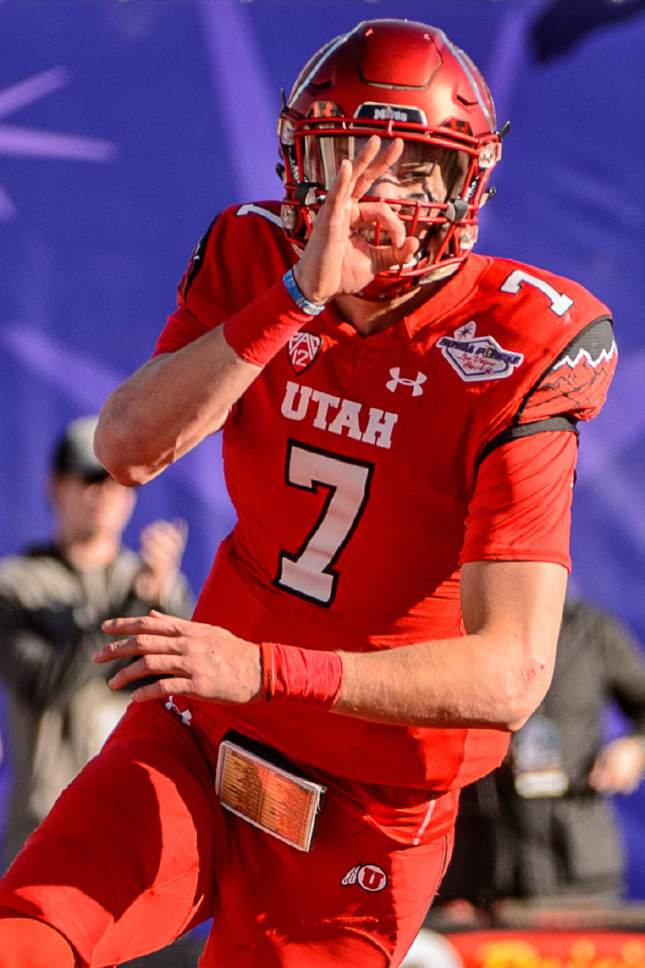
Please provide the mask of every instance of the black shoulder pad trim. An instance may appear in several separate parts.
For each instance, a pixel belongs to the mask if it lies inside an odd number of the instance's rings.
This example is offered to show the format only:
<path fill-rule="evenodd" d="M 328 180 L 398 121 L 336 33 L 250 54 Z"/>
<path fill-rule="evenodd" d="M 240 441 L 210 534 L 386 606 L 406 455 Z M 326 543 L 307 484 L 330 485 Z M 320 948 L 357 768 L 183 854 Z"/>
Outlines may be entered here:
<path fill-rule="evenodd" d="M 191 286 L 203 263 L 203 257 L 205 252 L 209 237 L 217 219 L 217 216 L 210 224 L 204 235 L 200 238 L 195 246 L 186 270 L 180 285 L 182 295 L 185 299 Z"/>
<path fill-rule="evenodd" d="M 596 358 L 600 357 L 603 353 L 609 354 L 614 344 L 612 321 L 611 317 L 605 315 L 596 318 L 579 331 L 543 373 L 527 393 L 518 408 L 512 426 L 502 431 L 485 446 L 477 459 L 477 466 L 492 451 L 506 442 L 547 431 L 558 431 L 573 432 L 579 437 L 576 420 L 571 416 L 564 414 L 524 424 L 519 423 L 520 417 L 535 390 L 558 362 L 568 355 L 574 355 L 582 351 Z"/>
<path fill-rule="evenodd" d="M 575 336 L 571 341 L 561 352 L 557 358 L 553 360 L 526 394 L 517 411 L 515 418 L 517 422 L 532 394 L 559 360 L 573 351 L 577 353 L 581 349 L 599 353 L 603 351 L 609 352 L 613 341 L 613 330 L 611 316 L 600 316 L 593 320 L 579 332 Z M 590 348 L 585 344 L 585 336 L 592 336 Z M 597 341 L 594 337 L 598 337 Z"/>
<path fill-rule="evenodd" d="M 478 465 L 494 450 L 500 446 L 515 439 L 523 438 L 547 431 L 559 431 L 572 432 L 578 437 L 577 421 L 568 415 L 562 415 L 530 423 L 514 425 L 501 432 L 486 445 L 478 459 Z"/>
<path fill-rule="evenodd" d="M 596 361 L 604 354 L 607 355 L 611 353 L 615 343 L 611 317 L 604 316 L 596 319 L 581 330 L 567 346 L 557 359 L 559 360 L 566 356 L 574 355 L 582 349 Z"/>

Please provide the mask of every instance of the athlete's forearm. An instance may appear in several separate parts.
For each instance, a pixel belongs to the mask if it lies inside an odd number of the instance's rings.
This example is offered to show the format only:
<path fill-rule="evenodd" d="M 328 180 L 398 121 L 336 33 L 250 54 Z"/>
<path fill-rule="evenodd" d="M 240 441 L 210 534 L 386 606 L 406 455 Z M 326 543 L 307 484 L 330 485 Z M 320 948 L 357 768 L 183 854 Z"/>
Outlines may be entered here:
<path fill-rule="evenodd" d="M 204 438 L 221 427 L 230 408 L 261 371 L 260 367 L 241 359 L 225 340 L 221 326 L 172 354 L 165 354 L 150 361 L 110 395 L 102 409 L 95 440 L 96 454 L 116 480 L 128 485 L 144 483 L 157 475 L 169 464 L 186 453 Z"/>
<path fill-rule="evenodd" d="M 102 410 L 96 440 L 97 455 L 115 478 L 125 484 L 145 483 L 223 424 L 230 409 L 265 366 L 286 344 L 292 335 L 311 319 L 311 315 L 300 307 L 282 280 L 278 280 L 267 292 L 229 317 L 224 323 L 176 352 L 157 357 L 144 366 L 110 396 Z"/>
<path fill-rule="evenodd" d="M 315 650 L 267 641 L 256 643 L 242 639 L 224 628 L 155 613 L 146 616 L 116 618 L 103 623 L 103 632 L 120 638 L 96 654 L 95 662 L 137 658 L 114 676 L 109 685 L 117 689 L 148 675 L 161 676 L 155 683 L 138 688 L 133 697 L 138 700 L 158 699 L 173 694 L 226 703 L 265 702 L 271 705 L 296 702 L 371 721 L 414 726 L 480 726 L 503 729 L 516 729 L 536 708 L 546 692 L 552 675 L 567 573 L 560 565 L 538 562 L 473 562 L 462 568 L 462 612 L 468 635 L 424 642 L 374 653 Z"/>
<path fill-rule="evenodd" d="M 343 677 L 334 708 L 339 713 L 376 721 L 414 725 L 482 726 L 509 729 L 518 728 L 540 703 L 551 681 L 568 573 L 562 566 L 543 562 L 482 561 L 463 565 L 461 577 L 461 603 L 466 635 L 411 645 L 383 652 L 343 654 Z"/>
<path fill-rule="evenodd" d="M 476 726 L 505 729 L 517 729 L 539 704 L 548 687 L 552 673 L 552 663 L 545 655 L 545 650 L 536 647 L 529 641 L 492 639 L 484 634 L 472 634 L 467 636 L 412 645 L 377 653 L 341 653 L 343 668 L 342 684 L 334 706 L 334 712 L 371 721 L 414 726 Z"/>

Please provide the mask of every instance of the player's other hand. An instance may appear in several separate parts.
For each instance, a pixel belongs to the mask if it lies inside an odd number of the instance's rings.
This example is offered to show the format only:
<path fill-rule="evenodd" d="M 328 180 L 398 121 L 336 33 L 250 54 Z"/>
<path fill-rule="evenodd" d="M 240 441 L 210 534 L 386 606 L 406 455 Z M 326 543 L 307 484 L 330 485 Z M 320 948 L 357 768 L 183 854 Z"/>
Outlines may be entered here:
<path fill-rule="evenodd" d="M 159 680 L 135 690 L 131 697 L 137 701 L 165 698 L 171 695 L 183 695 L 223 703 L 248 703 L 260 699 L 262 687 L 260 652 L 258 646 L 237 637 L 226 629 L 162 614 L 153 610 L 146 616 L 110 619 L 101 624 L 105 634 L 119 636 L 120 640 L 109 644 L 92 656 L 95 662 L 102 663 L 124 659 L 135 659 L 116 673 L 109 682 L 111 688 L 118 690 L 140 679 L 159 676 Z"/>
<path fill-rule="evenodd" d="M 642 739 L 626 736 L 613 741 L 608 744 L 600 750 L 589 777 L 589 783 L 591 787 L 601 793 L 608 794 L 620 793 L 627 794 L 634 792 L 641 782 L 645 768 L 645 758 Z"/>
<path fill-rule="evenodd" d="M 360 201 L 363 197 L 399 158 L 403 149 L 403 139 L 395 139 L 382 148 L 381 138 L 373 135 L 366 143 L 354 160 L 346 159 L 342 161 L 334 184 L 317 214 L 311 236 L 299 261 L 294 268 L 294 276 L 303 294 L 313 303 L 323 303 L 340 294 L 353 294 L 365 288 L 379 272 L 396 265 L 404 265 L 417 251 L 420 241 L 415 237 L 406 237 L 404 224 L 392 207 L 384 202 Z M 388 241 L 378 245 L 369 242 L 369 234 L 363 230 L 378 224 Z"/>
<path fill-rule="evenodd" d="M 162 603 L 173 587 L 177 578 L 186 544 L 188 531 L 187 524 L 182 518 L 171 521 L 163 520 L 152 521 L 140 533 L 140 555 L 142 566 L 135 583 L 135 589 L 139 597 L 145 601 Z"/>

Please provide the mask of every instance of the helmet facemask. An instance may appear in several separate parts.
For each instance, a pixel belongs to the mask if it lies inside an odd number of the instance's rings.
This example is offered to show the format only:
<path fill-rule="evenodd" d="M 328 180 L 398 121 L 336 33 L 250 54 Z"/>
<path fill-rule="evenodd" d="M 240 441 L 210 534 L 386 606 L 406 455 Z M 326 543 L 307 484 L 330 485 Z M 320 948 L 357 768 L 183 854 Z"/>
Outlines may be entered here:
<path fill-rule="evenodd" d="M 286 192 L 281 215 L 287 233 L 296 247 L 302 248 L 311 233 L 316 213 L 336 178 L 342 159 L 353 160 L 371 135 L 378 134 L 382 139 L 403 138 L 404 145 L 401 157 L 364 195 L 362 201 L 379 201 L 390 205 L 405 225 L 407 236 L 416 235 L 421 243 L 411 262 L 379 273 L 376 279 L 358 295 L 368 299 L 389 299 L 420 284 L 430 283 L 453 273 L 464 260 L 476 241 L 478 209 L 485 199 L 488 176 L 499 157 L 501 147 L 497 133 L 486 138 L 475 138 L 465 132 L 400 130 L 421 125 L 393 125 L 392 120 L 380 124 L 372 119 L 368 123 L 357 118 L 330 117 L 329 107 L 325 102 L 320 118 L 296 120 L 283 116 L 280 127 L 282 149 L 286 164 L 284 177 Z M 360 228 L 361 235 L 373 245 L 389 244 L 379 225 L 374 223 Z"/>

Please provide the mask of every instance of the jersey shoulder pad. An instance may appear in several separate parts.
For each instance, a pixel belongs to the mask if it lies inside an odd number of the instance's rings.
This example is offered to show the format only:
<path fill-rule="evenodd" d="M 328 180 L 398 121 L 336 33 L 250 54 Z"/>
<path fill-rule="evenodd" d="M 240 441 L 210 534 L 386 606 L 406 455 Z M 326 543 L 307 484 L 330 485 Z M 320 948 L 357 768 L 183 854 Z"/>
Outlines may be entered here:
<path fill-rule="evenodd" d="M 196 245 L 178 288 L 179 302 L 201 317 L 210 302 L 232 312 L 270 287 L 293 261 L 292 249 L 281 227 L 278 202 L 252 202 L 229 206 L 212 221 L 208 229 Z"/>
<path fill-rule="evenodd" d="M 494 304 L 495 311 L 509 328 L 527 331 L 527 322 L 534 334 L 536 317 L 542 320 L 549 321 L 558 328 L 563 323 L 575 330 L 580 329 L 597 318 L 611 316 L 607 306 L 582 285 L 569 278 L 558 275 L 545 269 L 507 259 L 491 258 L 481 280 L 480 289 L 482 302 Z"/>
<path fill-rule="evenodd" d="M 280 204 L 272 201 L 259 201 L 232 205 L 222 213 L 222 231 L 226 236 L 228 242 L 237 245 L 249 245 L 251 253 L 259 249 L 264 259 L 274 255 L 278 257 L 282 263 L 293 251 L 284 231 L 280 215 Z M 294 261 L 292 255 L 290 261 Z"/>
<path fill-rule="evenodd" d="M 590 420 L 599 412 L 603 405 L 616 368 L 618 354 L 611 321 L 608 317 L 600 317 L 578 332 L 526 397 L 517 415 L 517 424 L 528 424 L 564 414 L 574 420 Z"/>

